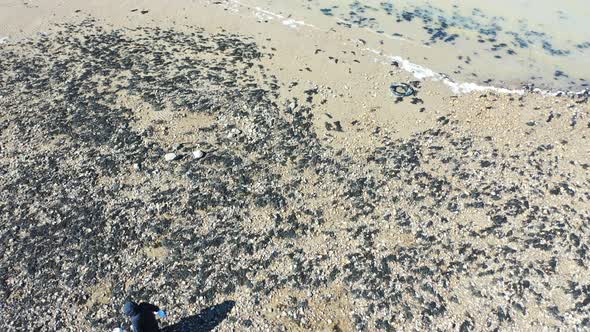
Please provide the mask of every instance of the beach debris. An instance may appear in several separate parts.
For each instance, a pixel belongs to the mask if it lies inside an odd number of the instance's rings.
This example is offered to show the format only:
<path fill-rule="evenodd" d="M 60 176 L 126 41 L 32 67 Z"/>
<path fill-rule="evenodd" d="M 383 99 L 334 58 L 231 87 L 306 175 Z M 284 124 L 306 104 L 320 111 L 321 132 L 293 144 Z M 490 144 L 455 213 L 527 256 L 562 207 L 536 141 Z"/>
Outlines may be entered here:
<path fill-rule="evenodd" d="M 164 155 L 164 159 L 167 161 L 173 161 L 177 159 L 178 157 L 178 155 L 174 153 L 168 153 Z"/>
<path fill-rule="evenodd" d="M 404 83 L 394 83 L 390 85 L 390 89 L 392 93 L 393 94 L 397 97 L 407 97 L 413 95 L 415 92 L 414 88 L 408 84 Z"/>

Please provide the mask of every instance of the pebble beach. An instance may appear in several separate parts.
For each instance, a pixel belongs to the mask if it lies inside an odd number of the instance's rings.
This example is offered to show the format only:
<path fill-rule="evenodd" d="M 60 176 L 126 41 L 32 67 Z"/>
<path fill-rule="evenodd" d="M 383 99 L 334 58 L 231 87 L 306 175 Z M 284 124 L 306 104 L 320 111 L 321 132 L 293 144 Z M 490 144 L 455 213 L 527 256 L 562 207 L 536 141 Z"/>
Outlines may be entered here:
<path fill-rule="evenodd" d="M 489 81 L 498 53 L 468 61 L 461 33 L 447 42 L 456 30 L 432 30 L 424 44 L 407 32 L 385 37 L 378 24 L 381 15 L 399 15 L 399 22 L 423 22 L 429 11 L 414 9 L 412 19 L 383 4 L 380 15 L 355 2 L 352 6 L 305 4 L 274 6 L 271 1 L 109 1 L 10 2 L 0 5 L 0 314 L 2 331 L 113 331 L 116 327 L 130 328 L 121 308 L 127 300 L 152 302 L 169 313 L 161 322 L 164 331 L 579 331 L 590 329 L 590 114 L 587 68 L 575 71 L 577 56 L 550 52 L 586 52 L 583 41 L 573 40 L 570 48 L 553 40 L 551 50 L 541 40 L 537 47 L 548 54 L 526 59 L 547 65 L 533 80 L 529 73 L 498 66 L 498 76 Z M 504 43 L 504 38 L 526 37 L 502 32 L 490 44 Z M 509 42 L 497 49 L 526 52 Z M 456 41 L 463 54 L 452 54 L 453 45 L 435 46 Z M 397 93 L 390 85 L 399 83 L 407 93 Z"/>

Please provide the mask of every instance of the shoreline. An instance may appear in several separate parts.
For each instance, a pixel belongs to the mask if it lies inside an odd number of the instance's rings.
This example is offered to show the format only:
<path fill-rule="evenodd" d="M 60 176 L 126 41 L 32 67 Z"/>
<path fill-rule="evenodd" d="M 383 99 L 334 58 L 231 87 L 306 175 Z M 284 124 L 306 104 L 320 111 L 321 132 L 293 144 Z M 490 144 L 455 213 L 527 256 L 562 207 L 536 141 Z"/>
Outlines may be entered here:
<path fill-rule="evenodd" d="M 583 94 L 587 94 L 590 90 L 587 88 L 576 90 L 543 89 L 535 88 L 533 82 L 526 82 L 521 84 L 521 88 L 509 88 L 505 86 L 482 85 L 474 82 L 462 81 L 457 82 L 453 78 L 424 66 L 414 63 L 406 59 L 399 55 L 383 55 L 382 51 L 366 48 L 365 50 L 402 64 L 402 68 L 413 75 L 415 79 L 422 80 L 426 79 L 438 81 L 443 81 L 453 93 L 460 94 L 466 94 L 474 92 L 480 92 L 491 91 L 506 94 L 516 94 L 521 95 L 528 91 L 548 96 L 558 96 L 565 94 L 571 97 Z M 231 3 L 256 11 L 255 17 L 260 13 L 268 16 L 261 19 L 278 19 L 283 20 L 282 24 L 294 29 L 298 27 L 319 29 L 313 25 L 307 24 L 303 21 L 297 19 L 289 18 L 289 22 L 300 22 L 293 25 L 292 23 L 288 24 L 284 16 L 258 7 L 254 7 L 243 3 L 237 0 L 230 0 Z M 396 38 L 405 42 L 409 42 L 409 40 L 401 37 L 391 37 L 385 36 L 389 38 Z M 382 35 L 367 27 L 363 28 L 382 37 Z M 344 22 L 341 18 L 336 18 L 336 20 Z"/>
<path fill-rule="evenodd" d="M 527 82 L 526 81 L 509 88 L 509 84 L 493 85 L 489 85 L 466 80 L 465 81 L 457 80 L 451 75 L 436 71 L 427 67 L 411 61 L 401 55 L 392 55 L 376 49 L 369 48 L 365 48 L 365 50 L 387 59 L 400 63 L 403 69 L 419 80 L 429 79 L 427 80 L 441 81 L 455 94 L 468 94 L 474 92 L 494 91 L 498 93 L 509 94 L 513 93 L 521 95 L 526 92 L 531 92 L 539 94 L 543 96 L 557 96 L 566 95 L 570 97 L 577 97 L 581 95 L 586 95 L 590 92 L 590 88 L 581 88 L 578 90 L 565 90 L 554 88 L 545 89 L 535 87 L 535 83 L 531 81 Z M 226 9 L 232 6 L 242 7 L 244 9 L 253 11 L 255 17 L 261 20 L 272 22 L 278 18 L 280 24 L 290 28 L 295 33 L 297 29 L 306 29 L 310 28 L 318 31 L 327 32 L 311 24 L 307 24 L 302 20 L 279 14 L 235 0 L 227 0 L 228 5 L 224 5 Z M 244 17 L 239 8 L 232 8 L 229 15 L 240 15 Z M 0 37 L 0 45 L 11 41 L 9 36 Z M 30 31 L 29 33 L 44 35 L 47 32 L 41 31 Z M 384 37 L 366 27 L 361 29 L 374 33 L 380 37 Z M 366 45 L 365 41 L 361 39 L 356 41 Z M 400 38 L 405 42 L 410 42 L 410 40 Z M 387 65 L 387 60 L 382 62 Z M 31 37 L 23 37 L 25 40 Z M 424 47 L 424 45 L 418 45 Z"/>

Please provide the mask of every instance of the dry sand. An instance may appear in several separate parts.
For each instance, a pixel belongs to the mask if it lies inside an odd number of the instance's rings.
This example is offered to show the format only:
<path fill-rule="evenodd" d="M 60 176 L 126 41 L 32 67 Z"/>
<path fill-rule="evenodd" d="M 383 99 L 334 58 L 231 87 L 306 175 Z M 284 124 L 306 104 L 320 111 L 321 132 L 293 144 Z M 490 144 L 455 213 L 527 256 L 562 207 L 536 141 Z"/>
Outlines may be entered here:
<path fill-rule="evenodd" d="M 590 118 L 587 96 L 565 97 L 487 92 L 455 95 L 440 81 L 420 81 L 365 46 L 378 40 L 358 40 L 355 30 L 304 26 L 290 27 L 233 2 L 65 1 L 50 4 L 14 2 L 2 3 L 0 33 L 10 38 L 0 46 L 0 243 L 0 308 L 3 330 L 110 330 L 125 321 L 120 308 L 126 299 L 148 300 L 170 311 L 167 325 L 185 321 L 201 329 L 270 331 L 435 330 L 575 330 L 589 327 L 590 289 L 588 248 L 590 212 Z M 411 82 L 417 95 L 397 100 L 388 90 L 391 82 Z M 189 156 L 195 148 L 206 152 L 198 161 Z M 167 163 L 163 155 L 174 151 L 180 158 Z"/>

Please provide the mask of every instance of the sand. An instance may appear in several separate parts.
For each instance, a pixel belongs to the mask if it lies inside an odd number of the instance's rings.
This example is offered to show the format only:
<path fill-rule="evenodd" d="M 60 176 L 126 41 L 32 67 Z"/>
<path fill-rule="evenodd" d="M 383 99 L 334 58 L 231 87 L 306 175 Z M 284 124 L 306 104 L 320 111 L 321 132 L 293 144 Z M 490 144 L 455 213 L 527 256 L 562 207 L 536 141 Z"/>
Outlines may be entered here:
<path fill-rule="evenodd" d="M 10 38 L 0 46 L 0 208 L 1 216 L 0 299 L 3 330 L 110 330 L 126 322 L 120 308 L 127 299 L 150 301 L 170 311 L 163 325 L 192 325 L 197 330 L 312 331 L 395 330 L 575 330 L 589 327 L 588 258 L 590 120 L 587 96 L 548 96 L 530 91 L 503 93 L 491 90 L 458 95 L 442 81 L 418 80 L 389 58 L 367 47 L 380 38 L 360 40 L 355 29 L 314 26 L 283 20 L 234 2 L 85 1 L 66 1 L 52 4 L 6 3 L 0 13 L 0 35 Z M 388 89 L 393 82 L 406 82 L 415 88 L 416 95 L 397 100 Z M 190 154 L 198 148 L 206 155 L 196 161 Z M 164 155 L 173 151 L 180 159 L 166 162 Z"/>

